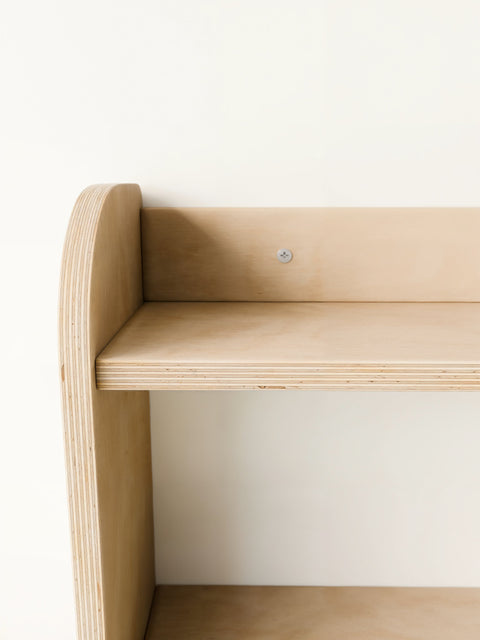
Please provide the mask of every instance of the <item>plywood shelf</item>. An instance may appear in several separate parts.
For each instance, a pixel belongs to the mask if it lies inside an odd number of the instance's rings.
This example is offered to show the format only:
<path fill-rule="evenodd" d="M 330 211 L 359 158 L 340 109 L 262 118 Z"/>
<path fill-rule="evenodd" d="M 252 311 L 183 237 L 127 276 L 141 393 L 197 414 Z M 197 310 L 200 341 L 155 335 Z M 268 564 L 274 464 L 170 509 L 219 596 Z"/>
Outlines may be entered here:
<path fill-rule="evenodd" d="M 96 363 L 98 389 L 266 389 L 363 389 L 480 390 L 480 303 L 343 303 L 151 302 L 144 304 L 116 335 L 99 356 Z"/>
<path fill-rule="evenodd" d="M 78 636 L 79 640 L 142 640 L 148 624 L 147 640 L 477 640 L 480 636 L 480 589 L 403 589 L 272 587 L 162 587 L 155 592 L 153 502 L 148 389 L 237 389 L 480 390 L 480 208 L 270 208 L 143 208 L 140 187 L 131 184 L 93 185 L 82 192 L 74 208 L 66 237 L 62 266 L 59 328 L 60 360 Z M 290 250 L 293 259 L 285 264 L 276 258 L 281 248 Z"/>
<path fill-rule="evenodd" d="M 146 640 L 383 640 L 477 640 L 480 632 L 480 595 L 478 589 L 411 588 L 233 587 L 170 586 L 157 588 Z"/>

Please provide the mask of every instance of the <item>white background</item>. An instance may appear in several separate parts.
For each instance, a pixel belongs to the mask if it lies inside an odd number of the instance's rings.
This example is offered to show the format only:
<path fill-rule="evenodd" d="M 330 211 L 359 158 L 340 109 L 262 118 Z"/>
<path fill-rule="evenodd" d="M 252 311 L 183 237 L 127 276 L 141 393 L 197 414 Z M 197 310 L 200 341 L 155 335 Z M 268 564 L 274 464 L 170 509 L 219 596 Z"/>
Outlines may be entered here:
<path fill-rule="evenodd" d="M 61 245 L 74 200 L 83 187 L 94 182 L 140 182 L 147 205 L 480 205 L 480 4 L 475 0 L 170 0 L 25 1 L 4 3 L 0 28 L 1 100 L 0 104 L 2 397 L 0 408 L 0 639 L 5 640 L 71 640 L 75 636 L 57 363 L 56 308 Z M 480 585 L 480 488 L 478 468 L 480 397 L 476 395 L 284 392 L 228 394 L 152 394 L 158 579 L 165 581 L 264 583 Z"/>

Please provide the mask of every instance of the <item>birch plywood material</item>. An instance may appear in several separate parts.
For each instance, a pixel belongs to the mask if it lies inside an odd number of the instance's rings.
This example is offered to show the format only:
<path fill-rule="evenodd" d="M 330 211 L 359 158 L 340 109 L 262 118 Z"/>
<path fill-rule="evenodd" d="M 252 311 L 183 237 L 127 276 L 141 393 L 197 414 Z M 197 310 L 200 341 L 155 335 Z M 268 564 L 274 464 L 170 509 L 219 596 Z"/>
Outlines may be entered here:
<path fill-rule="evenodd" d="M 224 587 L 171 586 L 157 588 L 149 629 L 145 640 L 390 640 L 477 640 L 480 636 L 480 589 L 422 588 L 268 587 Z"/>
<path fill-rule="evenodd" d="M 67 466 L 79 640 L 140 640 L 144 635 L 154 587 L 151 467 L 148 394 L 140 392 L 116 393 L 97 391 L 95 383 L 95 356 L 142 303 L 139 211 L 141 204 L 140 189 L 135 185 L 96 185 L 85 190 L 76 202 L 67 234 L 63 256 L 60 297 L 60 357 Z"/>
<path fill-rule="evenodd" d="M 165 209 L 146 208 L 142 212 L 142 240 L 144 291 L 145 301 L 407 301 L 419 302 L 440 301 L 480 301 L 480 253 L 477 246 L 480 233 L 480 209 L 450 208 L 410 208 L 236 209 L 199 208 Z M 286 265 L 276 259 L 277 249 L 288 248 L 293 252 L 293 260 Z"/>
<path fill-rule="evenodd" d="M 100 389 L 247 389 L 257 388 L 366 389 L 480 390 L 480 303 L 154 303 L 144 304 L 97 358 L 97 384 Z"/>
<path fill-rule="evenodd" d="M 83 191 L 71 217 L 63 257 L 60 302 L 60 359 L 79 640 L 142 640 L 147 626 L 154 590 L 152 494 L 148 389 L 369 389 L 480 390 L 480 254 L 477 249 L 480 226 L 480 209 L 144 209 L 140 221 L 141 194 L 137 185 L 96 185 Z M 463 589 L 347 589 L 247 587 L 161 587 L 154 600 L 147 640 L 266 640 L 270 638 L 402 640 L 477 640 L 480 632 L 480 591 Z M 294 260 L 283 265 L 275 257 L 279 248 L 291 249 Z"/>

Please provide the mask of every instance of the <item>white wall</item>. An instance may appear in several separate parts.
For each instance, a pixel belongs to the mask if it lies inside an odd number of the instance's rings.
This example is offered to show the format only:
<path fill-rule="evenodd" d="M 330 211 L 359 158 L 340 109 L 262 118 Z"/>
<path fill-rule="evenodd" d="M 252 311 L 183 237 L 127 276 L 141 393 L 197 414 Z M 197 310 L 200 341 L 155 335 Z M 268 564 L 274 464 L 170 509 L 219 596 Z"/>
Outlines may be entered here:
<path fill-rule="evenodd" d="M 5 5 L 0 26 L 1 99 L 0 114 L 2 336 L 0 486 L 0 637 L 4 640 L 70 640 L 74 634 L 69 544 L 56 359 L 56 301 L 61 244 L 74 199 L 83 186 L 98 181 L 138 181 L 149 205 L 480 205 L 480 75 L 479 3 L 474 0 L 203 0 L 87 0 L 76 2 L 28 0 Z M 480 584 L 478 549 L 480 490 L 475 453 L 480 445 L 480 399 L 475 395 L 293 393 L 153 395 L 155 460 L 162 463 L 155 474 L 159 577 L 174 581 L 304 582 L 317 583 Z M 189 462 L 179 478 L 178 462 Z"/>
<path fill-rule="evenodd" d="M 181 392 L 152 394 L 157 581 L 179 583 L 201 583 L 424 586 L 429 585 L 479 586 L 480 582 L 480 513 L 480 491 L 478 454 L 480 399 L 474 394 L 348 392 L 274 391 L 270 392 L 198 392 L 189 394 L 188 403 Z"/>

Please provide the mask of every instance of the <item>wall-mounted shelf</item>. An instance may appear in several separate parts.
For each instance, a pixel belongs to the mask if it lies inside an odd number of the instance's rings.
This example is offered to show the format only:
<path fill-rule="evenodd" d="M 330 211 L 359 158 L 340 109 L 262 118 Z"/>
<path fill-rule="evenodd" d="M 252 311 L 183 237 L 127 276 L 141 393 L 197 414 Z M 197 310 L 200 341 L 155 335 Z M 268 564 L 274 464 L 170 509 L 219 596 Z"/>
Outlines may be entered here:
<path fill-rule="evenodd" d="M 142 208 L 140 189 L 135 185 L 99 185 L 86 189 L 75 204 L 65 244 L 60 295 L 60 357 L 79 640 L 141 640 L 150 621 L 147 640 L 263 640 L 289 638 L 362 638 L 388 640 L 406 637 L 418 640 L 477 640 L 480 627 L 480 590 L 339 589 L 168 588 L 155 592 L 149 406 L 148 389 L 290 389 L 480 390 L 480 209 L 164 209 Z M 278 249 L 289 249 L 294 258 L 286 264 L 277 259 Z"/>

